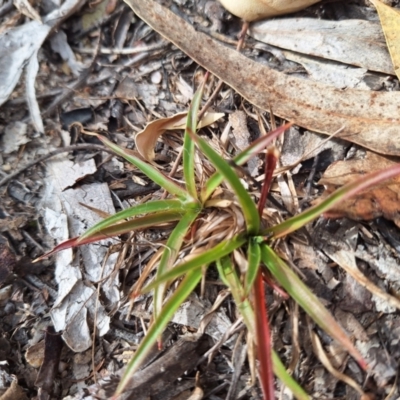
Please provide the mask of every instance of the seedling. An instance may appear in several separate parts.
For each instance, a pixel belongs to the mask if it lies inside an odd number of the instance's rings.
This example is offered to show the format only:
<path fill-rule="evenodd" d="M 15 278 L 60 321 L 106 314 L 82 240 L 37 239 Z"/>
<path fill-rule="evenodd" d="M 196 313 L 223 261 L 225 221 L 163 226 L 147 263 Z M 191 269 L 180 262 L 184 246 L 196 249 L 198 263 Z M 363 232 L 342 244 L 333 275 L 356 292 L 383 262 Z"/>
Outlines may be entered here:
<path fill-rule="evenodd" d="M 367 364 L 340 326 L 319 300 L 284 261 L 273 248 L 275 240 L 291 233 L 318 217 L 342 200 L 362 190 L 400 173 L 400 165 L 365 176 L 363 180 L 345 186 L 334 193 L 320 204 L 275 226 L 269 226 L 263 211 L 277 157 L 276 149 L 270 148 L 266 154 L 266 179 L 263 186 L 258 207 L 237 176 L 235 165 L 240 166 L 269 146 L 290 124 L 283 126 L 253 142 L 248 148 L 233 158 L 233 163 L 224 159 L 203 139 L 196 134 L 197 117 L 204 84 L 195 94 L 188 114 L 183 147 L 183 188 L 152 165 L 129 153 L 99 134 L 87 133 L 95 136 L 116 153 L 132 164 L 169 193 L 169 198 L 150 201 L 119 212 L 95 225 L 80 237 L 61 243 L 41 258 L 63 249 L 93 242 L 137 229 L 153 228 L 162 223 L 176 221 L 176 225 L 170 234 L 158 263 L 150 261 L 158 267 L 153 281 L 143 286 L 149 273 L 143 274 L 133 290 L 132 297 L 154 290 L 154 311 L 153 320 L 143 340 L 130 361 L 115 393 L 115 400 L 125 389 L 151 348 L 156 342 L 179 307 L 197 286 L 208 267 L 215 265 L 221 280 L 229 289 L 257 350 L 257 354 L 260 364 L 260 380 L 265 399 L 274 400 L 273 372 L 300 400 L 309 398 L 303 389 L 286 371 L 278 356 L 272 349 L 265 305 L 263 276 L 268 271 L 276 281 L 303 309 L 314 321 L 349 352 L 363 369 L 367 370 Z M 195 174 L 195 154 L 196 150 L 213 165 L 216 172 L 201 185 Z M 247 271 L 241 274 L 233 256 L 234 251 L 239 251 L 247 257 Z M 231 208 L 242 216 L 243 224 L 226 210 L 226 202 L 231 202 Z M 171 282 L 180 282 L 166 302 L 164 293 L 172 288 Z M 212 197 L 223 182 L 226 186 L 220 190 L 221 196 Z M 211 215 L 219 219 L 219 224 L 206 218 Z M 231 196 L 223 197 L 228 192 Z"/>

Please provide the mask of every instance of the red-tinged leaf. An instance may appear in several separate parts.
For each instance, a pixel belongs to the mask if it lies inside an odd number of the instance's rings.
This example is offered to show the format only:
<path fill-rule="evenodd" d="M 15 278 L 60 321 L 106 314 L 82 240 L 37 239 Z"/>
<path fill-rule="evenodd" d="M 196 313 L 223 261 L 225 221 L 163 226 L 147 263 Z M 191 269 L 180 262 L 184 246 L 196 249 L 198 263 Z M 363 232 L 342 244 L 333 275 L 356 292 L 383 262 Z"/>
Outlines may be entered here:
<path fill-rule="evenodd" d="M 52 250 L 33 260 L 33 263 L 43 260 L 60 251 L 86 244 L 95 242 L 99 240 L 99 238 L 95 237 L 90 238 L 86 240 L 79 241 L 79 237 L 75 237 L 64 241 L 54 247 Z"/>
<path fill-rule="evenodd" d="M 262 136 L 256 140 L 246 149 L 233 158 L 236 165 L 240 166 L 244 164 L 259 153 L 269 145 L 280 135 L 287 129 L 292 125 L 292 123 L 288 123 L 263 136 Z M 218 171 L 211 176 L 203 187 L 201 191 L 201 200 L 203 203 L 207 200 L 222 181 L 223 179 L 222 175 Z"/>
<path fill-rule="evenodd" d="M 271 338 L 264 291 L 264 284 L 261 270 L 259 269 L 254 288 L 255 306 L 256 314 L 257 354 L 260 364 L 260 381 L 264 397 L 264 400 L 275 400 L 274 391 L 274 383 L 272 363 L 272 356 L 271 351 L 272 347 Z"/>
<path fill-rule="evenodd" d="M 338 341 L 354 358 L 363 369 L 367 370 L 368 366 L 358 350 L 354 346 L 343 329 L 327 309 L 323 305 L 320 301 L 292 270 L 286 264 L 269 246 L 263 244 L 261 247 L 261 256 L 262 260 L 271 273 L 279 283 L 287 292 L 304 310 L 316 323 L 332 337 Z"/>
<path fill-rule="evenodd" d="M 277 162 L 279 158 L 279 151 L 274 147 L 272 147 L 267 150 L 265 164 L 265 171 L 264 169 L 265 176 L 262 188 L 260 199 L 258 205 L 258 211 L 260 216 L 262 216 L 263 209 L 264 209 L 268 194 L 272 183 L 273 173 L 276 167 Z"/>
<path fill-rule="evenodd" d="M 291 233 L 317 218 L 322 214 L 326 213 L 341 202 L 360 192 L 373 186 L 381 183 L 400 174 L 400 164 L 397 164 L 392 167 L 363 176 L 363 178 L 350 183 L 339 189 L 333 193 L 321 203 L 313 207 L 294 217 L 290 218 L 282 223 L 267 229 L 263 231 L 263 235 L 268 239 L 274 238 L 275 239 L 279 238 Z"/>
<path fill-rule="evenodd" d="M 55 248 L 33 261 L 35 262 L 47 258 L 59 251 L 95 242 L 126 233 L 131 231 L 156 226 L 157 224 L 180 220 L 179 219 L 183 216 L 181 212 L 173 211 L 167 211 L 133 219 L 133 220 L 110 226 L 99 231 L 88 238 L 84 238 L 78 237 L 64 241 L 56 246 Z"/>

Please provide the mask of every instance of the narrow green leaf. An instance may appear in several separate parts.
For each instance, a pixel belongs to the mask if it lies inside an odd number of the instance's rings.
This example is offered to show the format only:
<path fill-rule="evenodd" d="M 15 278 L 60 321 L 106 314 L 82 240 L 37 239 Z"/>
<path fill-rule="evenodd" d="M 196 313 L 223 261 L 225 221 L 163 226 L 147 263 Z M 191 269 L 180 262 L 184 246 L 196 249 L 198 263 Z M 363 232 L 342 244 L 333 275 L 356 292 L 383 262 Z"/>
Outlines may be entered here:
<path fill-rule="evenodd" d="M 142 289 L 142 293 L 148 292 L 162 283 L 178 278 L 189 271 L 201 268 L 203 266 L 207 266 L 211 263 L 227 255 L 244 244 L 247 240 L 244 235 L 237 235 L 232 238 L 221 242 L 212 248 L 203 252 L 203 253 L 193 256 L 189 256 L 189 260 L 183 261 L 148 285 Z"/>
<path fill-rule="evenodd" d="M 177 184 L 167 176 L 162 173 L 156 168 L 150 164 L 133 155 L 128 153 L 122 148 L 113 143 L 103 136 L 98 134 L 90 133 L 85 133 L 96 137 L 100 140 L 117 154 L 135 166 L 154 182 L 171 194 L 174 195 L 183 200 L 192 202 L 195 201 L 189 194 L 188 192 Z"/>
<path fill-rule="evenodd" d="M 310 398 L 300 385 L 296 382 L 292 376 L 288 374 L 285 367 L 278 356 L 275 351 L 272 351 L 272 360 L 274 373 L 284 384 L 287 387 L 291 390 L 296 399 L 301 400 L 309 400 Z"/>
<path fill-rule="evenodd" d="M 251 158 L 259 153 L 281 134 L 293 124 L 289 123 L 282 126 L 271 132 L 267 135 L 261 137 L 256 140 L 246 149 L 233 158 L 236 165 L 240 166 L 248 162 Z M 210 177 L 203 187 L 201 193 L 200 199 L 203 205 L 219 185 L 220 185 L 224 178 L 221 173 L 217 171 Z"/>
<path fill-rule="evenodd" d="M 128 364 L 125 372 L 118 386 L 114 396 L 115 398 L 123 392 L 130 380 L 138 369 L 140 365 L 155 343 L 179 307 L 196 287 L 202 277 L 202 273 L 201 269 L 196 269 L 189 272 L 180 284 L 171 297 L 166 303 L 162 311 L 157 318 L 152 324 L 146 335 L 143 339 L 140 345 L 136 351 L 133 357 Z"/>
<path fill-rule="evenodd" d="M 237 174 L 227 162 L 219 155 L 201 138 L 193 133 L 193 138 L 196 142 L 202 151 L 209 159 L 218 172 L 222 173 L 221 174 L 230 185 L 238 198 L 246 223 L 248 233 L 253 235 L 258 233 L 260 225 L 260 220 L 256 206 L 248 193 L 238 178 Z"/>
<path fill-rule="evenodd" d="M 198 212 L 187 212 L 182 218 L 176 226 L 169 236 L 158 267 L 157 270 L 156 278 L 160 278 L 162 275 L 170 270 L 174 264 L 179 254 L 184 238 L 190 229 L 193 222 L 198 217 Z M 154 319 L 158 316 L 162 307 L 164 294 L 167 283 L 163 282 L 155 288 L 154 295 Z"/>
<path fill-rule="evenodd" d="M 182 213 L 179 211 L 164 211 L 166 212 L 161 212 L 136 218 L 132 220 L 121 223 L 104 228 L 101 232 L 96 235 L 96 237 L 101 237 L 99 240 L 108 238 L 113 236 L 117 236 L 137 229 L 142 229 L 154 226 L 158 224 L 179 220 L 182 216 Z"/>
<path fill-rule="evenodd" d="M 246 272 L 244 288 L 245 288 L 245 296 L 248 296 L 252 288 L 258 272 L 261 260 L 261 252 L 259 244 L 254 240 L 250 239 L 248 243 L 248 268 Z"/>
<path fill-rule="evenodd" d="M 275 278 L 286 291 L 304 310 L 316 323 L 332 337 L 341 343 L 356 360 L 362 368 L 366 369 L 366 364 L 361 355 L 352 343 L 342 328 L 335 319 L 319 300 L 301 280 L 271 248 L 265 244 L 261 244 L 261 258 L 263 262 L 267 267 Z"/>
<path fill-rule="evenodd" d="M 374 185 L 381 183 L 385 180 L 392 178 L 400 174 L 400 164 L 396 164 L 396 165 L 386 169 L 369 174 L 358 180 L 350 183 L 337 190 L 321 203 L 307 210 L 302 213 L 287 220 L 282 223 L 267 229 L 261 233 L 271 239 L 276 239 L 284 236 L 302 227 L 344 200 Z"/>
<path fill-rule="evenodd" d="M 253 308 L 248 298 L 244 294 L 244 289 L 242 285 L 235 269 L 229 256 L 227 256 L 216 261 L 217 268 L 222 281 L 223 281 L 230 290 L 233 298 L 238 309 L 248 330 L 252 333 L 254 338 L 256 334 L 255 321 L 255 316 Z"/>
<path fill-rule="evenodd" d="M 195 145 L 189 133 L 190 132 L 197 132 L 197 118 L 202 96 L 204 88 L 204 80 L 202 84 L 198 89 L 194 95 L 188 112 L 187 119 L 186 127 L 184 136 L 183 159 L 183 170 L 185 181 L 186 187 L 188 192 L 193 198 L 197 199 L 198 196 L 196 188 L 195 175 Z"/>
<path fill-rule="evenodd" d="M 229 257 L 228 256 L 216 262 L 221 279 L 230 289 L 233 297 L 245 324 L 248 330 L 252 333 L 253 337 L 256 337 L 256 329 L 255 314 L 252 306 L 248 298 L 244 296 L 244 289 L 241 284 L 239 278 Z M 309 400 L 308 396 L 301 387 L 287 372 L 284 366 L 275 351 L 272 348 L 272 362 L 274 374 L 291 390 L 297 399 L 302 400 Z"/>
<path fill-rule="evenodd" d="M 136 205 L 127 209 L 121 211 L 109 217 L 104 219 L 92 227 L 87 230 L 84 234 L 80 236 L 79 241 L 99 233 L 104 229 L 123 220 L 142 214 L 146 214 L 165 211 L 174 211 L 182 213 L 186 213 L 189 206 L 190 205 L 184 204 L 180 200 L 172 199 L 170 200 L 161 200 L 151 201 L 141 204 Z M 198 207 L 195 202 L 193 207 Z"/>

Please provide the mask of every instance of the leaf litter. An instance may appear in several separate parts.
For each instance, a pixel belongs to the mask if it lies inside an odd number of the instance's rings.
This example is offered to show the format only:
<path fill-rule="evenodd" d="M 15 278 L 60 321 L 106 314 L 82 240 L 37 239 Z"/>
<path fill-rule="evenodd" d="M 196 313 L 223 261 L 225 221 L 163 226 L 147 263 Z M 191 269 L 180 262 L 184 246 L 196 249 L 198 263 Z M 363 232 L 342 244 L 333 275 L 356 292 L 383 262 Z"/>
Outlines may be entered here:
<path fill-rule="evenodd" d="M 72 349 L 76 349 L 81 351 L 90 344 L 94 340 L 92 336 L 94 323 L 93 319 L 97 318 L 98 325 L 96 329 L 97 339 L 95 340 L 96 346 L 100 345 L 96 341 L 101 341 L 103 347 L 111 354 L 119 350 L 128 349 L 135 346 L 135 341 L 131 339 L 122 339 L 112 340 L 107 334 L 112 335 L 114 327 L 112 320 L 125 330 L 132 331 L 132 327 L 136 324 L 145 326 L 146 322 L 143 318 L 139 318 L 131 322 L 120 322 L 124 320 L 118 314 L 114 314 L 118 308 L 119 296 L 123 293 L 120 293 L 120 284 L 117 278 L 119 275 L 118 271 L 113 273 L 113 266 L 110 266 L 108 272 L 103 271 L 101 276 L 102 255 L 95 254 L 101 257 L 95 260 L 95 266 L 93 270 L 86 271 L 86 263 L 82 264 L 75 264 L 74 270 L 70 270 L 67 274 L 69 287 L 75 287 L 77 291 L 77 297 L 74 298 L 74 293 L 68 289 L 64 282 L 59 284 L 58 289 L 58 303 L 66 302 L 66 307 L 68 310 L 70 317 L 64 318 L 63 323 L 69 325 L 64 332 L 64 339 L 67 338 L 66 343 Z M 360 259 L 364 263 L 367 263 L 377 269 L 377 274 L 379 279 L 375 277 L 375 284 L 381 285 L 380 280 L 388 276 L 388 271 L 392 272 L 394 276 L 389 276 L 390 281 L 385 282 L 385 290 L 393 286 L 396 279 L 396 274 L 393 270 L 393 266 L 397 263 L 396 255 L 389 251 L 391 247 L 389 242 L 382 238 L 380 232 L 377 228 L 373 229 L 371 221 L 371 225 L 367 225 L 365 229 L 370 230 L 370 234 L 375 242 L 380 241 L 381 245 L 375 243 L 375 248 L 371 243 L 366 242 L 365 248 L 361 247 L 357 248 L 355 255 L 356 263 L 360 265 Z M 59 193 L 53 197 L 58 198 L 57 203 L 62 199 L 68 200 L 62 207 L 58 206 L 64 214 L 57 213 L 53 218 L 53 223 L 57 222 L 59 225 L 54 225 L 54 229 L 60 229 L 63 233 L 63 238 L 68 236 L 77 234 L 79 231 L 69 233 L 67 229 L 71 229 L 71 226 L 68 227 L 67 220 L 76 217 L 85 225 L 90 225 L 93 223 L 84 219 L 88 217 L 89 211 L 81 209 L 82 215 L 77 214 L 79 205 L 76 203 L 79 191 L 81 198 L 77 200 L 85 203 L 90 199 L 98 198 L 103 203 L 104 196 L 103 192 L 96 192 L 93 196 L 89 187 L 85 186 L 81 186 L 81 183 L 72 180 L 67 186 L 72 186 L 71 188 Z M 55 313 L 60 311 L 53 305 L 57 305 L 57 301 L 48 297 L 46 290 L 42 289 L 31 294 L 29 286 L 23 286 L 25 293 L 21 292 L 21 285 L 26 285 L 19 277 L 15 283 L 13 283 L 13 295 L 4 300 L 2 304 L 5 310 L 9 310 L 16 306 L 31 312 L 40 317 L 45 314 L 35 311 L 35 308 L 50 311 L 49 307 L 43 303 L 43 299 L 55 308 L 50 312 Z M 152 246 L 147 245 L 149 241 L 155 243 L 159 241 L 162 243 L 165 237 L 162 232 L 156 232 L 147 238 L 137 235 L 125 243 L 123 248 L 127 258 L 125 260 L 122 265 L 122 273 L 127 281 L 130 282 L 140 273 L 137 267 L 146 262 L 147 253 Z M 124 117 L 141 127 L 145 125 L 144 121 L 148 120 L 153 111 L 163 114 L 162 102 L 166 105 L 168 96 L 166 82 L 162 77 L 161 83 L 157 84 L 153 96 L 148 98 L 144 97 L 140 100 L 144 102 L 135 106 L 135 101 L 127 101 L 123 107 L 125 111 Z M 22 322 L 25 324 L 18 328 L 17 333 L 12 340 L 16 341 L 26 347 L 33 346 L 34 336 L 41 335 L 34 323 L 28 319 L 29 313 L 24 313 L 14 316 L 8 311 L 4 313 L 5 322 L 11 327 L 16 328 Z M 92 363 L 90 358 L 85 367 L 82 371 L 86 371 L 86 375 L 79 375 L 77 365 L 84 365 L 75 363 L 73 368 L 66 367 L 67 374 L 73 379 L 79 377 L 85 380 L 83 384 L 72 386 L 64 385 L 62 393 L 58 397 L 62 398 L 70 395 L 79 398 L 84 395 L 78 395 L 79 388 L 90 388 L 91 380 L 91 374 L 93 374 Z M 33 196 L 33 200 L 18 205 L 18 201 L 15 198 L 7 196 L 7 199 L 1 205 L 2 211 L 8 213 L 7 217 L 11 216 L 13 218 L 29 213 L 34 221 L 34 208 L 38 207 Z M 112 87 L 107 84 L 102 90 L 94 85 L 88 86 L 81 93 L 82 99 L 71 100 L 61 107 L 65 110 L 69 110 L 91 101 L 90 97 L 103 96 L 108 96 L 112 95 L 113 91 Z M 297 173 L 293 173 L 293 181 L 296 188 L 295 196 L 302 193 L 298 186 L 304 184 L 307 174 L 311 173 L 314 167 L 316 175 L 324 177 L 323 172 L 325 168 L 318 163 L 314 166 L 309 164 L 306 159 L 301 158 L 308 151 L 299 152 L 299 157 L 294 160 L 302 159 L 302 165 Z M 372 307 L 367 313 L 363 314 L 357 313 L 357 318 L 360 318 L 360 323 L 365 327 L 368 337 L 371 347 L 381 348 L 382 344 L 377 340 L 377 330 L 379 330 L 378 322 L 373 319 L 374 315 Z M 391 365 L 394 360 L 398 359 L 398 352 L 393 341 L 390 343 L 391 334 L 387 332 L 396 332 L 396 321 L 390 318 L 392 314 L 393 310 L 384 310 L 383 324 L 387 331 L 385 335 L 389 347 L 390 360 L 386 362 Z M 46 139 L 36 137 L 30 127 L 26 136 L 31 140 L 26 143 L 22 143 L 18 146 L 20 150 L 24 150 L 22 146 L 28 146 L 28 149 L 34 149 L 45 145 L 44 150 L 47 151 L 48 146 L 56 146 L 60 145 L 60 141 L 55 137 L 52 138 L 48 135 Z M 377 367 L 376 370 L 381 372 L 385 379 L 380 379 L 376 376 L 376 380 L 382 387 L 373 389 L 380 393 L 383 391 L 389 392 L 390 382 L 393 382 L 393 371 L 384 367 L 385 360 L 380 360 L 382 364 L 376 363 Z M 97 359 L 96 370 L 106 376 L 104 383 L 109 379 L 112 381 L 112 374 L 120 369 L 122 364 L 114 359 L 104 364 L 101 360 Z M 231 354 L 222 348 L 216 351 L 217 356 L 212 365 L 217 368 L 222 369 L 225 379 L 231 379 L 229 369 L 229 363 L 227 364 L 223 360 L 229 360 Z M 107 108 L 105 99 L 94 103 L 96 111 L 97 124 L 106 124 L 114 118 L 110 116 L 111 112 Z M 124 123 L 123 119 L 119 119 L 118 122 L 120 131 L 115 133 L 115 138 L 123 143 L 132 144 L 133 138 L 130 128 Z M 29 251 L 33 258 L 41 252 L 31 242 L 27 245 L 20 246 L 20 241 L 15 240 L 16 235 L 13 240 L 14 245 L 13 251 L 16 251 L 19 257 Z M 191 78 L 191 71 L 184 69 L 178 72 L 172 68 L 170 63 L 175 63 L 176 59 L 172 58 L 167 61 L 166 68 L 171 75 L 169 79 L 176 79 L 180 80 L 183 73 L 186 77 L 185 81 L 190 82 Z M 374 148 L 377 151 L 384 154 L 397 154 L 395 145 L 389 146 L 381 135 L 380 142 L 365 146 Z M 32 376 L 36 377 L 37 373 L 36 370 L 28 368 L 17 377 L 25 377 L 24 389 L 33 393 L 35 389 L 33 382 Z M 37 190 L 32 180 L 44 179 L 40 171 L 36 172 L 33 171 L 24 176 L 24 183 L 27 188 L 28 192 Z M 47 133 L 53 132 L 57 135 L 69 135 L 69 133 L 62 132 L 56 121 L 45 118 L 43 122 Z M 345 299 L 348 295 L 350 299 L 352 295 L 344 290 L 351 285 L 346 285 L 346 282 L 336 268 L 334 268 L 333 277 L 331 271 L 331 279 L 335 279 L 339 282 L 343 281 L 345 284 L 336 286 L 341 290 L 340 295 Z M 332 395 L 339 390 L 346 393 L 346 398 L 353 398 L 354 394 L 350 390 L 336 383 L 332 388 L 325 391 L 323 395 Z M 5 154 L 2 155 L 5 164 L 13 165 L 13 169 L 17 165 L 18 155 L 16 147 L 9 155 Z M 113 282 L 110 287 L 101 289 L 102 293 L 98 302 L 96 290 L 98 283 L 111 274 L 108 282 Z M 187 106 L 187 104 L 176 104 L 170 103 L 169 106 L 174 112 L 169 111 L 164 115 L 167 119 L 171 114 L 179 112 Z M 343 210 L 341 216 L 346 215 L 359 220 L 364 220 L 364 217 L 367 213 L 356 207 L 355 214 L 349 215 Z M 186 322 L 176 331 L 183 336 L 187 335 L 187 331 L 196 330 L 195 325 L 188 326 L 188 322 Z M 5 113 L 7 122 L 14 122 L 13 116 L 17 115 L 14 109 L 4 108 L 0 111 Z M 55 289 L 57 287 L 57 278 L 49 276 L 48 272 L 39 276 L 49 281 Z M 21 152 L 21 163 L 25 162 L 33 156 L 43 150 L 39 149 L 36 153 L 27 154 L 26 150 Z M 167 156 L 166 160 L 172 155 L 168 153 L 168 148 L 163 150 L 164 140 L 161 139 L 156 149 L 157 154 L 164 151 Z M 379 266 L 387 264 L 381 262 L 377 262 L 375 257 L 377 249 L 381 246 L 379 251 L 381 255 L 377 260 L 389 260 L 387 266 L 378 270 Z M 129 201 L 137 201 L 131 199 L 119 199 L 116 201 L 117 207 L 126 207 Z M 299 376 L 304 376 L 312 370 L 312 365 L 301 370 L 299 367 L 297 369 Z M 136 42 L 133 40 L 143 40 L 139 34 L 141 29 L 137 29 L 139 33 L 135 33 L 136 37 L 130 38 L 131 42 L 126 42 L 129 47 Z M 117 170 L 112 171 L 119 176 L 122 183 L 127 182 L 130 178 L 125 176 L 122 172 Z M 45 89 L 41 81 L 40 72 L 44 65 L 41 63 L 37 80 L 39 91 Z M 319 188 L 314 184 L 318 181 L 314 179 L 311 189 L 311 194 L 315 196 L 320 193 Z M 246 389 L 245 393 L 252 398 L 257 398 L 257 393 L 252 389 L 247 389 L 242 386 L 242 390 Z M 326 259 L 324 263 L 318 263 L 317 267 L 322 271 L 331 270 L 331 267 L 327 267 Z M 271 101 L 270 106 L 274 112 L 276 106 L 278 106 L 276 114 L 280 115 L 279 109 L 280 105 L 275 101 Z M 324 287 L 328 283 L 316 275 L 310 275 L 319 282 L 322 282 L 320 287 Z M 89 178 L 85 172 L 80 179 L 83 177 L 84 185 L 88 184 L 84 181 L 88 179 L 96 173 L 92 170 L 89 174 Z M 236 360 L 241 359 L 242 350 L 240 348 L 239 343 L 237 353 L 233 354 Z M 386 211 L 386 207 L 383 205 L 378 213 L 373 215 L 375 217 L 383 215 Z M 213 298 L 218 290 L 218 286 L 212 286 L 215 288 L 206 296 Z M 150 82 L 146 81 L 146 74 L 139 83 L 145 88 Z M 180 352 L 176 349 L 176 354 L 180 354 L 181 360 L 191 353 Z M 396 210 L 391 210 L 389 214 L 389 219 L 395 220 Z M 247 125 L 251 126 L 251 130 L 255 129 L 253 120 L 249 117 Z M 233 323 L 236 317 L 232 309 L 228 314 Z M 67 81 L 68 78 L 64 76 L 51 84 Z M 329 119 L 327 123 L 328 128 L 325 130 L 330 134 L 334 133 L 331 125 L 329 127 Z M 232 75 L 230 83 L 235 80 L 242 79 L 242 76 Z M 279 200 L 281 195 L 279 190 L 274 190 L 274 196 Z M 341 171 L 341 175 L 348 175 L 348 171 L 349 165 Z M 160 382 L 169 382 L 165 376 L 156 378 Z M 297 247 L 297 257 L 302 258 L 301 247 Z M 343 155 L 347 153 L 350 145 L 348 143 L 342 151 Z M 84 303 L 83 305 L 74 309 L 73 302 Z M 350 367 L 345 371 L 351 375 L 354 368 L 349 363 Z M 368 331 L 367 328 L 372 323 L 376 328 L 375 333 L 373 329 Z M 79 319 L 79 323 L 84 323 L 78 328 L 75 325 L 75 319 Z M 42 244 L 46 245 L 46 241 L 39 237 L 35 236 Z M 161 95 L 162 101 L 156 100 L 157 92 Z M 212 385 L 206 383 L 201 386 L 210 389 Z M 77 348 L 75 343 L 79 341 L 82 337 L 82 342 L 78 344 L 81 348 Z M 313 234 L 313 229 L 306 234 L 312 238 Z M 288 257 L 292 248 L 289 241 L 288 250 Z M 71 162 L 68 161 L 65 168 L 70 169 Z M 329 344 L 324 342 L 325 349 L 330 349 Z M 171 137 L 168 133 L 165 142 L 167 143 Z M 269 301 L 273 304 L 273 295 L 270 295 Z M 373 163 L 364 165 L 368 170 Z M 351 288 L 357 287 L 358 283 L 352 283 Z M 303 238 L 297 236 L 292 240 L 300 240 Z M 349 135 L 352 142 L 359 143 L 358 139 L 353 140 Z M 335 182 L 333 179 L 333 184 L 341 185 L 340 181 Z M 360 377 L 356 372 L 354 375 L 356 380 Z M 226 111 L 226 105 L 222 105 L 221 109 Z M 101 203 L 96 206 L 104 210 Z M 112 212 L 112 208 L 107 208 L 106 212 Z M 147 61 L 141 61 L 144 68 Z M 348 131 L 343 138 L 349 138 Z M 64 181 L 64 177 L 56 179 L 59 181 Z M 69 191 L 73 191 L 72 197 L 69 197 Z M 146 251 L 143 250 L 143 246 L 147 243 Z M 172 345 L 171 349 L 173 353 L 176 348 Z M 39 100 L 41 110 L 43 110 L 41 100 Z M 322 250 L 325 254 L 329 256 L 328 251 Z M 26 307 L 30 302 L 33 308 Z M 321 115 L 318 119 L 323 121 L 324 119 Z M 279 212 L 286 212 L 281 204 L 282 210 Z M 48 266 L 46 270 L 52 270 L 52 267 Z M 111 296 L 107 299 L 103 299 L 103 296 Z M 6 338 L 8 338 L 6 332 L 2 332 Z M 169 394 L 166 398 L 171 398 L 173 394 Z M 117 57 L 117 64 L 122 60 Z M 365 264 L 358 266 L 365 269 Z M 205 65 L 203 66 L 212 69 L 211 66 Z M 110 205 L 110 197 L 106 204 Z M 267 207 L 274 208 L 270 203 Z M 290 344 L 285 344 L 286 350 Z M 360 166 L 356 166 L 356 174 L 359 167 Z M 131 269 L 130 265 L 137 265 Z M 73 370 L 76 375 L 71 376 Z M 159 389 L 155 389 L 154 392 L 159 392 Z M 68 359 L 61 356 L 64 361 Z M 44 56 L 39 53 L 39 58 Z M 26 231 L 27 224 L 23 227 Z M 352 315 L 351 308 L 348 312 Z M 244 58 L 240 62 L 246 62 Z M 154 146 L 148 146 L 151 150 Z M 105 160 L 104 154 L 101 160 Z M 41 210 L 41 216 L 45 215 Z M 361 242 L 360 247 L 364 242 L 359 239 Z M 194 384 L 188 387 L 194 388 Z M 341 321 L 344 318 L 338 317 Z M 84 337 L 79 336 L 85 333 Z M 245 97 L 249 97 L 244 92 Z M 286 100 L 290 105 L 290 100 Z M 324 150 L 329 152 L 329 148 Z M 143 201 L 139 197 L 138 201 Z M 89 205 L 94 205 L 91 201 Z M 46 212 L 51 214 L 51 210 Z M 356 225 L 358 230 L 360 225 Z M 22 228 L 17 228 L 18 232 Z M 328 272 L 323 272 L 328 276 Z M 307 279 L 311 278 L 307 274 Z M 346 327 L 346 323 L 341 324 Z M 109 329 L 107 333 L 102 333 Z M 324 153 L 323 158 L 327 157 Z M 44 387 L 39 385 L 37 388 Z M 342 162 L 351 161 L 351 159 Z M 109 246 L 109 240 L 106 246 Z M 101 387 L 100 382 L 97 385 Z M 319 150 L 323 151 L 324 147 Z M 147 37 L 145 33 L 143 37 Z M 129 39 L 129 35 L 125 36 Z M 172 56 L 176 57 L 176 53 Z M 184 101 L 184 97 L 180 98 Z M 372 138 L 368 138 L 367 142 Z M 368 250 L 373 248 L 376 250 Z M 201 22 L 206 24 L 206 21 Z M 171 156 L 176 156 L 176 153 Z M 331 160 L 336 162 L 336 159 Z M 346 250 L 347 254 L 350 251 Z M 90 293 L 85 293 L 89 290 Z M 106 325 L 107 329 L 103 328 Z M 32 234 L 32 227 L 30 231 Z M 122 303 L 121 310 L 123 310 Z M 139 331 L 139 338 L 141 328 Z M 151 373 L 151 366 L 149 370 Z M 245 374 L 246 370 L 242 373 Z M 54 68 L 54 71 L 58 70 Z M 163 76 L 163 72 L 160 68 Z M 79 335 L 74 337 L 78 333 Z M 362 383 L 362 381 L 357 382 Z"/>

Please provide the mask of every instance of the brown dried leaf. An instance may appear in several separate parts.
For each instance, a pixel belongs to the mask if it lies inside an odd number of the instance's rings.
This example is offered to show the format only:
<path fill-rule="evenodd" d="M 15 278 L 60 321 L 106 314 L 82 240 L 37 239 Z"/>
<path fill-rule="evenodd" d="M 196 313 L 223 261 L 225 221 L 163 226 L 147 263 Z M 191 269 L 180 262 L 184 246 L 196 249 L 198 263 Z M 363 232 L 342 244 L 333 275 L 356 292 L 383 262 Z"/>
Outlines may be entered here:
<path fill-rule="evenodd" d="M 372 92 L 365 90 L 341 90 L 322 84 L 287 75 L 256 62 L 216 41 L 204 33 L 197 31 L 188 23 L 168 9 L 151 0 L 125 0 L 140 18 L 147 22 L 151 27 L 172 42 L 199 64 L 220 78 L 250 102 L 267 112 L 271 107 L 276 115 L 308 129 L 329 135 L 343 127 L 343 129 L 336 137 L 350 141 L 383 154 L 400 155 L 400 94 L 396 92 Z"/>
<path fill-rule="evenodd" d="M 359 193 L 350 199 L 342 201 L 339 205 L 329 211 L 325 216 L 333 218 L 347 217 L 356 220 L 371 220 L 382 216 L 395 222 L 397 226 L 400 226 L 400 177 L 396 177 L 370 189 Z M 368 151 L 365 158 L 339 161 L 330 165 L 319 182 L 319 184 L 326 186 L 326 191 L 319 201 L 325 198 L 337 188 L 342 186 L 352 181 L 362 179 L 365 174 L 389 167 L 397 163 L 394 160 Z"/>
<path fill-rule="evenodd" d="M 12 381 L 11 385 L 5 392 L 5 393 L 0 396 L 0 400 L 27 400 L 28 398 L 25 393 L 21 386 L 18 385 L 18 383 L 17 379 L 16 379 Z"/>
<path fill-rule="evenodd" d="M 44 357 L 45 345 L 44 341 L 41 341 L 33 345 L 28 348 L 25 354 L 25 358 L 28 363 L 33 367 L 36 368 L 40 368 L 43 362 Z"/>
<path fill-rule="evenodd" d="M 182 112 L 169 117 L 160 119 L 150 122 L 145 128 L 145 129 L 137 134 L 135 140 L 137 149 L 143 158 L 148 161 L 152 161 L 155 157 L 154 148 L 159 137 L 167 130 L 185 129 L 187 112 Z M 212 124 L 224 115 L 223 113 L 217 113 L 211 112 L 205 114 L 201 121 L 198 123 L 198 127 L 201 128 Z"/>

